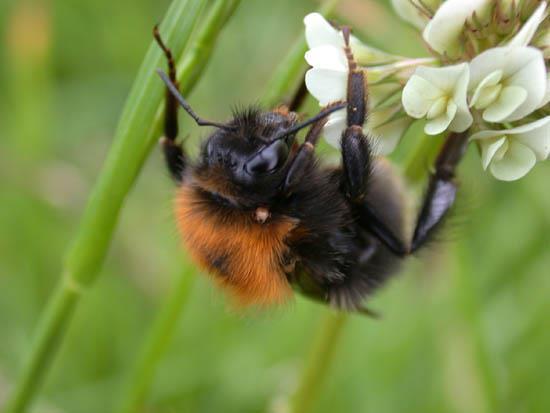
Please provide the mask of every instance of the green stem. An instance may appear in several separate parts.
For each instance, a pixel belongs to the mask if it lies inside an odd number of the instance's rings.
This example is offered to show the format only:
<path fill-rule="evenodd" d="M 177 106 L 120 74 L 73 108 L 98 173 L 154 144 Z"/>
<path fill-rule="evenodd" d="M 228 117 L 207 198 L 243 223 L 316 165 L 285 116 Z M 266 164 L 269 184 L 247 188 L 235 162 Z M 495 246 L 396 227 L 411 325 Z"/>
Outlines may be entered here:
<path fill-rule="evenodd" d="M 430 136 L 422 132 L 413 148 L 411 148 L 410 155 L 403 161 L 403 174 L 409 183 L 414 185 L 426 181 L 427 173 L 443 143 L 444 140 L 437 136 Z"/>
<path fill-rule="evenodd" d="M 77 303 L 80 297 L 81 291 L 68 283 L 65 279 L 60 284 L 51 298 L 39 325 L 35 342 L 33 343 L 32 354 L 12 397 L 8 402 L 5 412 L 16 413 L 26 411 L 29 403 L 38 391 L 40 387 L 44 373 L 48 368 L 53 354 L 54 354 L 59 346 L 60 342 L 66 331 L 75 309 Z M 56 334 L 50 334 L 53 326 Z"/>
<path fill-rule="evenodd" d="M 342 330 L 342 328 L 348 317 L 346 313 L 335 314 L 330 313 L 322 320 L 318 336 L 314 342 L 315 347 L 311 356 L 307 363 L 297 391 L 294 397 L 291 410 L 292 413 L 306 413 L 310 411 L 313 404 L 318 397 L 324 377 L 328 372 L 331 362 L 335 355 L 335 345 Z M 415 182 L 419 181 L 420 171 L 425 172 L 425 167 L 434 155 L 433 145 L 434 147 L 433 137 L 424 136 L 416 145 L 412 156 L 408 157 L 403 163 L 404 174 L 406 179 Z"/>
<path fill-rule="evenodd" d="M 124 201 L 157 137 L 154 133 L 160 129 L 160 111 L 164 90 L 154 71 L 165 64 L 161 51 L 152 43 L 143 62 L 126 103 L 115 134 L 114 142 L 90 199 L 76 237 L 68 253 L 62 282 L 50 298 L 47 310 L 39 321 L 37 335 L 31 349 L 29 358 L 20 378 L 8 402 L 6 412 L 19 413 L 26 410 L 39 388 L 63 337 L 83 291 L 95 281 L 107 251 Z M 210 53 L 202 54 L 197 51 L 201 48 L 211 48 L 224 23 L 238 1 L 218 0 L 212 8 L 217 14 L 209 14 L 206 26 L 199 36 L 200 46 L 193 48 L 183 65 L 179 78 L 183 93 L 188 95 L 198 79 L 196 67 L 203 68 Z M 177 57 L 181 54 L 203 9 L 207 5 L 207 0 L 174 0 L 171 5 L 161 26 L 161 32 Z"/>
<path fill-rule="evenodd" d="M 317 398 L 324 380 L 329 370 L 336 353 L 337 345 L 347 318 L 347 314 L 330 312 L 322 321 L 319 329 L 314 340 L 312 341 L 313 347 L 303 372 L 298 389 L 293 397 L 291 411 L 293 413 L 306 413 L 310 412 L 314 402 Z"/>
<path fill-rule="evenodd" d="M 193 278 L 189 272 L 184 272 L 179 277 L 166 300 L 165 304 L 159 312 L 145 340 L 133 371 L 130 377 L 130 381 L 127 389 L 123 394 L 122 402 L 118 411 L 125 413 L 140 411 L 146 400 L 154 377 L 157 365 L 162 358 L 171 341 L 175 331 L 176 326 L 183 309 L 186 304 L 192 285 Z"/>
<path fill-rule="evenodd" d="M 475 272 L 475 267 L 472 254 L 468 247 L 462 243 L 455 248 L 455 258 L 452 264 L 454 279 L 453 297 L 456 303 L 463 324 L 473 350 L 474 363 L 479 373 L 477 377 L 483 398 L 482 406 L 478 406 L 478 410 L 488 412 L 499 411 L 499 391 L 498 383 L 479 320 L 480 304 L 478 293 L 473 283 L 472 276 Z M 426 178 L 426 165 L 431 165 L 445 139 L 423 134 L 405 164 L 405 175 L 410 183 L 417 184 Z"/>

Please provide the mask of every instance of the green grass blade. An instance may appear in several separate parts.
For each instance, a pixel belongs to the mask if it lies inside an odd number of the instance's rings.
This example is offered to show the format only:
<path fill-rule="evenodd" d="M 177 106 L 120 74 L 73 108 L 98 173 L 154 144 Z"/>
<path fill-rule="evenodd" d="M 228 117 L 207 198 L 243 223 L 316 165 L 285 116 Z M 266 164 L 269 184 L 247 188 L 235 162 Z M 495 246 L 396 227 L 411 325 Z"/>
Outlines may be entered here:
<path fill-rule="evenodd" d="M 177 322 L 188 297 L 190 286 L 190 274 L 183 272 L 154 322 L 148 335 L 145 340 L 127 389 L 123 394 L 122 400 L 119 411 L 128 413 L 137 411 L 146 400 L 153 379 L 157 364 L 161 359 L 173 335 Z M 215 41 L 220 28 L 227 22 L 240 2 L 240 0 L 218 1 L 209 14 L 196 40 L 184 58 L 178 78 L 182 86 L 182 93 L 187 94 L 191 91 L 191 87 L 187 86 L 196 84 L 213 50 Z M 159 117 L 163 114 L 159 113 Z"/>
<path fill-rule="evenodd" d="M 135 366 L 132 372 L 127 388 L 123 390 L 120 407 L 116 410 L 125 413 L 130 413 L 143 410 L 142 408 L 146 401 L 155 375 L 156 369 L 171 341 L 181 314 L 189 296 L 194 279 L 189 272 L 183 272 L 179 277 L 158 314 L 144 341 Z"/>
<path fill-rule="evenodd" d="M 66 260 L 66 269 L 72 279 L 79 284 L 85 286 L 94 280 L 103 261 L 125 197 L 135 181 L 146 158 L 157 138 L 152 132 L 159 129 L 155 125 L 160 124 L 160 119 L 157 115 L 164 93 L 163 84 L 159 81 L 154 69 L 165 66 L 164 58 L 156 44 L 152 43 L 146 55 L 126 104 L 115 134 L 113 145 L 106 160 L 101 174 L 91 196 L 75 240 Z M 167 13 L 166 23 L 161 25 L 160 30 L 163 37 L 173 50 L 175 56 L 180 55 L 187 42 L 205 4 L 206 0 L 175 0 Z M 190 88 L 191 84 L 185 84 L 184 88 Z"/>
<path fill-rule="evenodd" d="M 161 122 L 157 115 L 163 96 L 163 85 L 158 80 L 154 70 L 164 64 L 162 54 L 152 42 L 143 62 L 127 101 L 115 134 L 114 142 L 90 199 L 76 237 L 69 252 L 65 266 L 63 279 L 52 296 L 38 326 L 37 335 L 30 352 L 30 356 L 11 397 L 8 401 L 6 411 L 10 413 L 25 412 L 39 388 L 63 337 L 83 290 L 95 280 L 108 248 L 123 203 L 156 139 L 152 132 L 159 129 L 152 124 Z M 173 0 L 160 29 L 176 56 L 182 52 L 207 1 L 203 0 Z M 204 64 L 198 55 L 195 61 L 189 63 Z M 188 83 L 184 86 L 189 89 L 193 86 Z M 215 29 L 210 38 L 215 38 Z"/>

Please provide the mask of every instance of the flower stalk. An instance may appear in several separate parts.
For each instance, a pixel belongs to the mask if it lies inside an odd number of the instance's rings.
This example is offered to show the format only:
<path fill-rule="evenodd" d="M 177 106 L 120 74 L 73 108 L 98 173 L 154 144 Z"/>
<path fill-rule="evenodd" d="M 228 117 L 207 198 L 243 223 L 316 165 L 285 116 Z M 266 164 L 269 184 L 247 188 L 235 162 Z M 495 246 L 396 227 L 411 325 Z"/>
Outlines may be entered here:
<path fill-rule="evenodd" d="M 318 396 L 325 378 L 331 366 L 333 360 L 337 352 L 337 347 L 344 327 L 348 317 L 346 313 L 341 313 L 329 312 L 323 319 L 312 343 L 313 348 L 302 373 L 302 377 L 296 392 L 293 397 L 291 405 L 291 413 L 307 413 L 312 411 L 312 407 Z"/>
<path fill-rule="evenodd" d="M 39 389 L 63 338 L 80 299 L 85 290 L 95 281 L 107 251 L 124 201 L 135 181 L 148 154 L 155 143 L 161 122 L 160 114 L 164 90 L 162 83 L 158 79 L 154 69 L 164 66 L 164 59 L 156 44 L 151 43 L 126 103 L 117 128 L 113 144 L 96 185 L 92 193 L 75 239 L 69 251 L 61 280 L 51 297 L 46 310 L 39 323 L 35 340 L 31 348 L 28 360 L 9 400 L 5 412 L 18 413 L 26 411 Z M 159 29 L 173 50 L 175 56 L 179 56 L 183 51 L 200 16 L 207 3 L 205 0 L 173 0 Z M 203 48 L 213 45 L 228 16 L 239 1 L 218 0 L 214 5 L 205 26 L 198 38 Z M 188 95 L 198 80 L 197 68 L 204 67 L 210 54 L 197 51 L 197 45 L 182 66 L 179 76 L 183 93 Z"/>

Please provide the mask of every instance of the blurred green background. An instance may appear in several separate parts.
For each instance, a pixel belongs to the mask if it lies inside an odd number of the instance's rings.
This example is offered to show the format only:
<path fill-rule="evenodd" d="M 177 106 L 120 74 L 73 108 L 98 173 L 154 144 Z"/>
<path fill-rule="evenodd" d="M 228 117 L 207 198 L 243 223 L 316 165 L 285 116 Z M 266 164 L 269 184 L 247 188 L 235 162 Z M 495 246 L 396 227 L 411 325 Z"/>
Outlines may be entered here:
<path fill-rule="evenodd" d="M 526 178 L 514 183 L 500 183 L 482 171 L 477 153 L 472 147 L 460 171 L 462 186 L 461 205 L 442 243 L 407 264 L 404 272 L 374 298 L 370 305 L 384 315 L 380 321 L 352 315 L 345 324 L 331 368 L 312 410 L 316 412 L 549 412 L 550 408 L 550 220 L 549 163 L 538 165 Z M 152 25 L 160 20 L 169 2 L 140 0 L 0 1 L 0 303 L 0 407 L 21 370 L 39 316 L 60 274 L 64 253 L 75 232 L 89 192 L 99 172 L 130 85 L 149 44 Z M 145 412 L 285 412 L 326 310 L 299 297 L 289 307 L 259 314 L 233 311 L 222 294 L 194 269 L 179 246 L 170 208 L 174 189 L 155 150 L 128 199 L 99 282 L 85 296 L 33 411 L 91 413 L 112 411 L 121 398 L 142 341 L 174 282 L 184 275 L 190 295 L 167 353 L 161 361 Z M 228 116 L 233 105 L 258 102 L 274 68 L 302 32 L 302 17 L 319 6 L 312 0 L 244 0 L 219 40 L 215 54 L 190 100 L 197 112 L 219 120 Z M 341 1 L 338 19 L 349 22 L 366 41 L 392 52 L 418 57 L 424 52 L 418 35 L 398 21 L 387 1 Z M 182 118 L 188 148 L 196 147 L 202 132 Z M 402 145 L 404 149 L 417 136 L 410 132 Z M 394 158 L 404 158 L 403 149 Z"/>

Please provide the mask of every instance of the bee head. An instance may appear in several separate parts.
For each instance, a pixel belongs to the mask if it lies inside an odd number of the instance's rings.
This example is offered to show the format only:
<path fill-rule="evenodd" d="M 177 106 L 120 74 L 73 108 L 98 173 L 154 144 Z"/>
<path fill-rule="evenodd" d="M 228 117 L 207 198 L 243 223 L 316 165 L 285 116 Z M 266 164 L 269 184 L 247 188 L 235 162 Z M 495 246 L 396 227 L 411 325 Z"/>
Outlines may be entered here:
<path fill-rule="evenodd" d="M 201 126 L 211 126 L 217 129 L 205 142 L 202 149 L 200 159 L 194 170 L 195 179 L 204 190 L 239 205 L 252 206 L 269 202 L 278 194 L 291 162 L 296 134 L 300 130 L 325 118 L 330 114 L 345 107 L 345 102 L 337 103 L 303 122 L 297 124 L 297 115 L 284 107 L 268 112 L 263 112 L 255 108 L 235 112 L 232 119 L 226 123 L 205 120 L 195 113 L 166 74 L 159 70 L 159 74 L 172 94 L 187 113 Z"/>
<path fill-rule="evenodd" d="M 296 114 L 281 110 L 270 112 L 262 112 L 254 108 L 236 112 L 232 120 L 227 123 L 227 128 L 219 129 L 207 139 L 202 151 L 202 165 L 210 168 L 221 169 L 228 178 L 243 186 L 257 186 L 272 180 L 284 170 L 289 158 L 296 133 L 284 134 L 296 124 Z"/>

